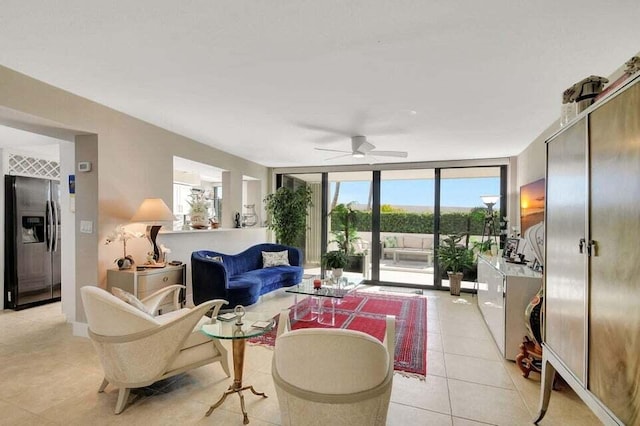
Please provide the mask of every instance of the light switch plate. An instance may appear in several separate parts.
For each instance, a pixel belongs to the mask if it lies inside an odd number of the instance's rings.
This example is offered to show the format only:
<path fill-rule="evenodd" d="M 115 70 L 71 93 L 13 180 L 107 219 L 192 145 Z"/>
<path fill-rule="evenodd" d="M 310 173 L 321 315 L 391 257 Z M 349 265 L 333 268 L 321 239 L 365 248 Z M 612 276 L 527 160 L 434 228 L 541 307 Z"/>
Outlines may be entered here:
<path fill-rule="evenodd" d="M 81 220 L 80 223 L 80 232 L 82 233 L 91 234 L 93 231 L 93 222 L 91 221 Z"/>

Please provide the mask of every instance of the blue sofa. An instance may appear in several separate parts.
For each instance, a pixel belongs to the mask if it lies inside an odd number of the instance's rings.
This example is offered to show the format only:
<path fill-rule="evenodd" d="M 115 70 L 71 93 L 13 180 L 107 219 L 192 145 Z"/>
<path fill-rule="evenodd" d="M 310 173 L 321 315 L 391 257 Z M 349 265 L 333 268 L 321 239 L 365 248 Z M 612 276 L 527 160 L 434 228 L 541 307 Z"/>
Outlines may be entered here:
<path fill-rule="evenodd" d="M 212 299 L 226 299 L 229 303 L 225 308 L 232 308 L 239 304 L 246 306 L 256 303 L 261 295 L 283 287 L 292 286 L 301 282 L 303 274 L 303 259 L 302 252 L 297 248 L 279 244 L 266 243 L 253 246 L 238 254 L 232 255 L 207 250 L 193 251 L 191 258 L 193 298 L 196 305 Z M 263 268 L 262 252 L 277 252 L 288 250 L 289 266 L 283 265 Z M 221 258 L 221 262 L 213 258 Z"/>

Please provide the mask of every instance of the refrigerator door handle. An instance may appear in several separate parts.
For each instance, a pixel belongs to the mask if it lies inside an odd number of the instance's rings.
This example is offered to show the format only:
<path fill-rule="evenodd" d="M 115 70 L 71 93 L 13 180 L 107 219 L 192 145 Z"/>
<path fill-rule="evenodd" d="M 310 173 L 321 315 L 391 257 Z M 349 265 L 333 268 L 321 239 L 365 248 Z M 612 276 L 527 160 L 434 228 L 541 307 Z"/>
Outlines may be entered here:
<path fill-rule="evenodd" d="M 51 245 L 52 247 L 51 252 L 58 252 L 58 241 L 59 229 L 58 224 L 59 220 L 59 214 L 58 205 L 56 201 L 51 201 L 52 219 L 52 228 L 53 230 L 52 243 Z"/>
<path fill-rule="evenodd" d="M 46 209 L 46 235 L 47 251 L 50 252 L 52 251 L 53 243 L 53 222 L 52 215 L 53 217 L 51 201 L 47 200 Z"/>

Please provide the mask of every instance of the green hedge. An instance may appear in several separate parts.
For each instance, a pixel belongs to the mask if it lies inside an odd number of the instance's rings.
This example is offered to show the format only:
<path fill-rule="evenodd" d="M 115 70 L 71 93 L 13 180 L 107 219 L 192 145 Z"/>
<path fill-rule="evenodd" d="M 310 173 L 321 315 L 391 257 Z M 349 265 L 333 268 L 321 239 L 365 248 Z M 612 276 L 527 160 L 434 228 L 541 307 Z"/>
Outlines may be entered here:
<path fill-rule="evenodd" d="M 381 212 L 381 232 L 413 233 L 434 234 L 434 213 Z M 447 213 L 441 214 L 440 227 L 441 233 L 446 235 L 467 232 L 473 235 L 483 235 L 484 213 L 475 210 L 469 213 Z M 371 212 L 367 211 L 356 211 L 356 215 L 355 226 L 358 231 L 371 232 Z M 336 231 L 339 221 L 332 218 L 331 223 L 331 231 Z"/>

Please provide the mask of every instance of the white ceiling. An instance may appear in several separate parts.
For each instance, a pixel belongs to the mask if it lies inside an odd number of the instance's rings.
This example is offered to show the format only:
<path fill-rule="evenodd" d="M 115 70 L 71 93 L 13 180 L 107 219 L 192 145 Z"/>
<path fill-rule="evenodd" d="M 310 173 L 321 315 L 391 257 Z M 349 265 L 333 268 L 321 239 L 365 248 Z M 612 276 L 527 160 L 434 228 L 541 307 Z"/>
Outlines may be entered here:
<path fill-rule="evenodd" d="M 1 125 L 0 126 L 0 149 L 5 148 L 10 148 L 14 151 L 20 151 L 38 154 L 41 158 L 54 159 L 59 160 L 59 146 L 60 140 L 46 136 L 25 131 Z"/>
<path fill-rule="evenodd" d="M 519 153 L 559 116 L 562 91 L 588 75 L 609 75 L 638 51 L 640 2 L 636 0 L 615 1 L 575 0 L 401 1 L 395 0 L 199 1 L 139 0 L 132 1 L 72 0 L 61 2 L 0 0 L 0 64 L 215 147 L 268 166 L 322 165 L 328 155 L 312 148 L 350 149 L 349 135 L 365 134 L 378 150 L 407 150 L 409 162 L 509 156 Z M 347 157 L 327 164 L 346 164 L 357 161 Z M 344 135 L 339 137 L 316 128 L 334 129 Z"/>

